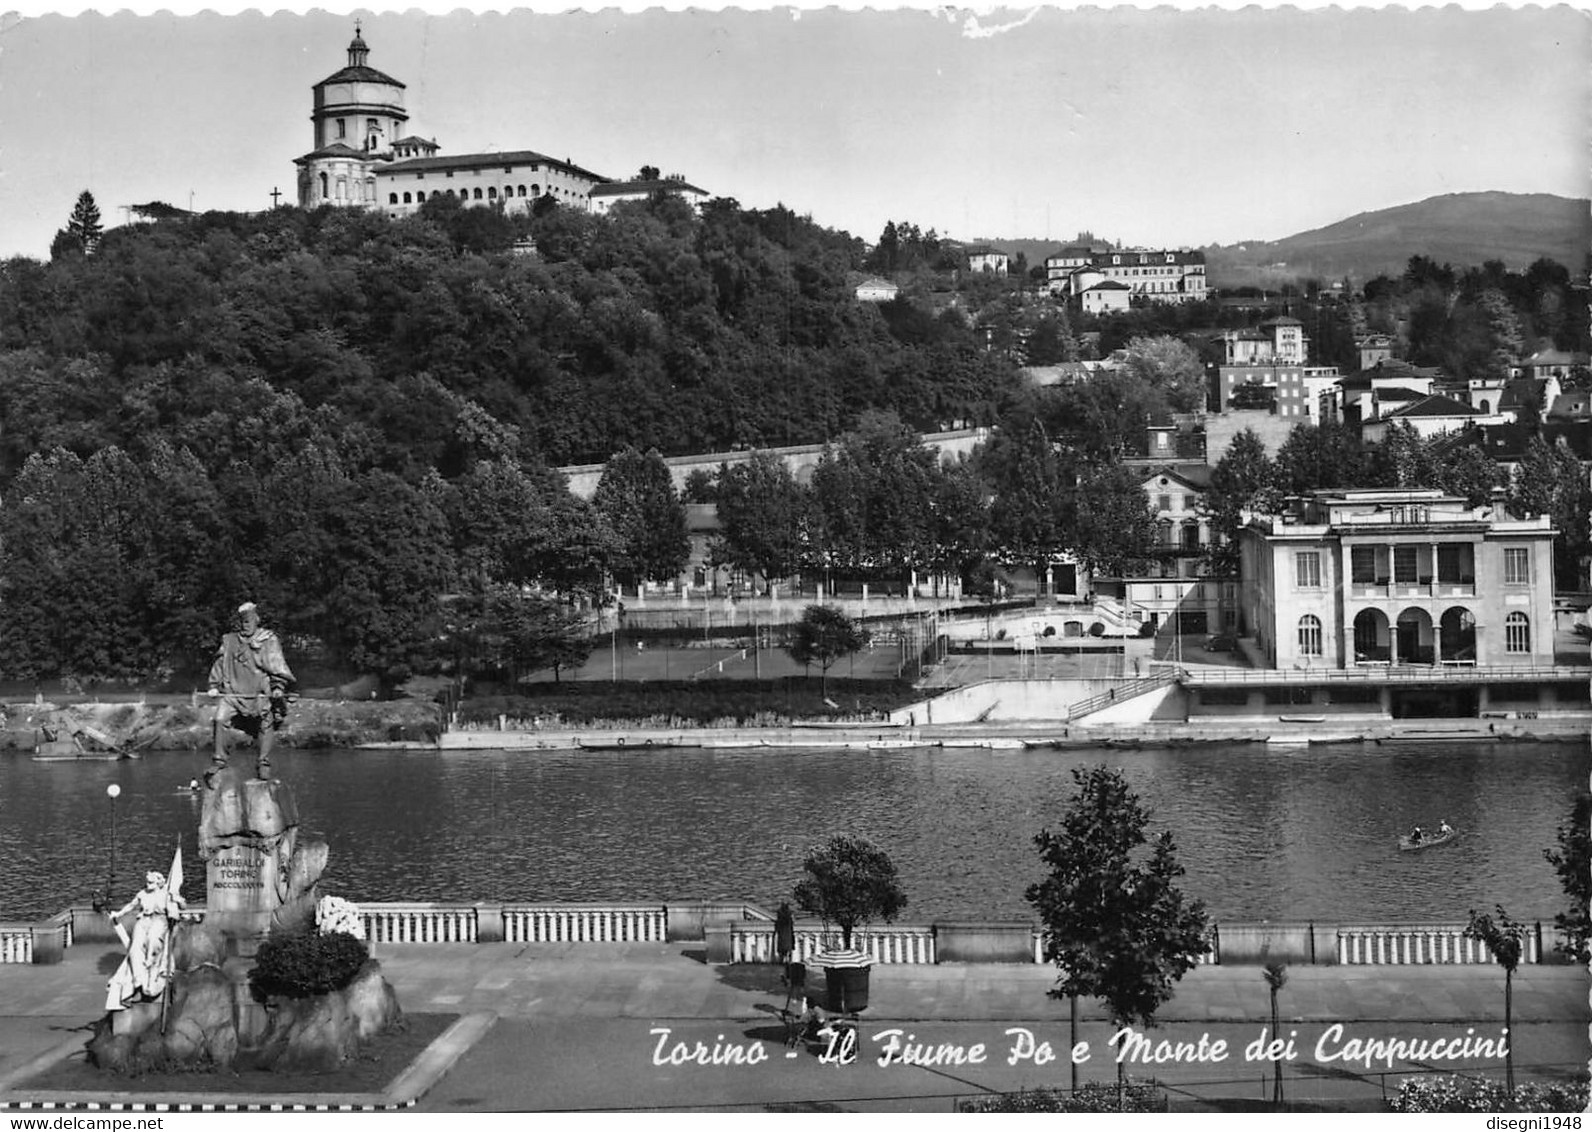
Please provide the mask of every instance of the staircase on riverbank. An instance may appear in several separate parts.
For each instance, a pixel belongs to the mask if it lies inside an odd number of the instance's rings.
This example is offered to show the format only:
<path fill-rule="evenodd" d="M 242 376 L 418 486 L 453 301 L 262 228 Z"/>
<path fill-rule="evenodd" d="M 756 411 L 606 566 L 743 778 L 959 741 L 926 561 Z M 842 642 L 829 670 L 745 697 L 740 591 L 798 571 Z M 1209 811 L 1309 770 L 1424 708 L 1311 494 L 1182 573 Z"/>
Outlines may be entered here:
<path fill-rule="evenodd" d="M 1186 674 L 1181 668 L 1170 667 L 1161 669 L 1149 676 L 1124 681 L 1103 693 L 1095 695 L 1068 705 L 1066 717 L 1067 721 L 1075 721 L 1094 712 L 1180 682 Z"/>

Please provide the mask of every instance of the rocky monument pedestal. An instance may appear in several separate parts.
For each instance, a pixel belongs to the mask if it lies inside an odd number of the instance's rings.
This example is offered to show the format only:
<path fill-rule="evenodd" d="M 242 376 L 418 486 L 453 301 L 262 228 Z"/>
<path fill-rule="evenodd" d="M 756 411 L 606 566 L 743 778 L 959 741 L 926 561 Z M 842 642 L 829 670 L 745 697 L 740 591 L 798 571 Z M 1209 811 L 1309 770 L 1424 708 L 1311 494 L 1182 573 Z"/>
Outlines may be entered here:
<path fill-rule="evenodd" d="M 301 837 L 295 800 L 291 789 L 279 780 L 261 781 L 231 768 L 216 775 L 204 793 L 198 834 L 200 858 L 206 862 L 206 908 L 202 921 L 184 920 L 172 926 L 172 980 L 167 1001 L 138 1002 L 111 1014 L 87 1049 L 93 1062 L 102 1067 L 135 1072 L 152 1066 L 229 1066 L 242 1059 L 263 1068 L 277 1064 L 332 1069 L 356 1049 L 359 1041 L 387 1029 L 402 1016 L 394 993 L 371 960 L 347 989 L 307 1000 L 259 1001 L 248 980 L 259 946 L 271 933 L 314 932 L 318 882 L 328 860 L 326 843 Z"/>

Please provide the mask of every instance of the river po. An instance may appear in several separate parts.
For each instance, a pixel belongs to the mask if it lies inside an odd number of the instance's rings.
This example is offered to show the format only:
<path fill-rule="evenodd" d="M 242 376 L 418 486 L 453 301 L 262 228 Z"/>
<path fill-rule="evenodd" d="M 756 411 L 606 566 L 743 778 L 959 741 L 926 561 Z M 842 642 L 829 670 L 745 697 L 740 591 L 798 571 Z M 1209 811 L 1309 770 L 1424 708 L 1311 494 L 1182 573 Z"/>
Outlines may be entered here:
<path fill-rule="evenodd" d="M 656 901 L 699 898 L 746 898 L 769 906 L 790 895 L 806 847 L 833 832 L 857 833 L 878 842 L 894 859 L 911 903 L 901 919 L 1033 919 L 1023 891 L 1042 876 L 1032 838 L 1056 823 L 1074 789 L 1071 768 L 1103 763 L 1122 768 L 1152 811 L 1152 830 L 1171 829 L 1187 872 L 1183 887 L 1219 920 L 1453 921 L 1501 902 L 1514 917 L 1550 919 L 1566 902 L 1544 854 L 1592 766 L 1586 739 L 1573 743 L 1410 743 L 1278 749 L 1257 745 L 1062 751 L 759 749 L 744 750 L 383 752 L 278 751 L 275 773 L 295 790 L 303 827 L 331 846 L 323 891 L 369 901 Z M 205 767 L 203 754 L 167 752 L 130 762 L 36 763 L 19 754 L 0 758 L 0 921 L 28 920 L 89 899 L 115 869 L 114 892 L 124 900 L 148 868 L 166 868 L 179 841 L 188 861 L 188 899 L 203 900 L 203 875 L 194 856 L 199 802 L 182 788 Z M 1455 842 L 1419 853 L 1399 853 L 1396 837 L 1418 823 L 1430 828 L 1445 819 L 1462 834 Z M 251 749 L 235 754 L 239 767 L 252 768 Z"/>

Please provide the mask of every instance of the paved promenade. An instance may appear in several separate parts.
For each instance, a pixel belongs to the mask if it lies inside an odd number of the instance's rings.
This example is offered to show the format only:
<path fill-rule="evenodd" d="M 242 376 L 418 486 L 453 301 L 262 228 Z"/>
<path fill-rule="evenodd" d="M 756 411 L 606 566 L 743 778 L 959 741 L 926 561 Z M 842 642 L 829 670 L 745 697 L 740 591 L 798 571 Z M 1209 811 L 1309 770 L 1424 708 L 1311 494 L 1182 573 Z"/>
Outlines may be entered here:
<path fill-rule="evenodd" d="M 785 997 L 772 967 L 706 965 L 698 943 L 590 945 L 378 945 L 377 955 L 407 1012 L 461 1014 L 475 1021 L 447 1071 L 426 1081 L 417 1106 L 424 1111 L 715 1109 L 834 1111 L 949 1111 L 961 1096 L 1069 1081 L 1067 1003 L 1046 997 L 1054 973 L 1028 965 L 875 966 L 871 1003 L 863 1018 L 861 1055 L 854 1065 L 824 1064 L 812 1050 L 786 1054 L 778 1011 Z M 1501 1056 L 1366 1057 L 1353 1043 L 1392 1039 L 1497 1039 L 1502 1025 L 1502 973 L 1494 966 L 1450 967 L 1298 967 L 1290 969 L 1279 1010 L 1296 1055 L 1284 1063 L 1288 1099 L 1302 1106 L 1373 1110 L 1406 1073 L 1432 1069 L 1502 1073 Z M 1259 968 L 1199 967 L 1182 981 L 1151 1042 L 1228 1042 L 1227 1058 L 1131 1065 L 1131 1073 L 1168 1082 L 1178 1107 L 1234 1109 L 1269 1096 L 1270 1063 L 1245 1058 L 1244 1049 L 1269 1021 L 1269 993 Z M 22 1070 L 39 1055 L 87 1040 L 82 1028 L 98 1015 L 115 950 L 81 945 L 57 966 L 0 966 L 0 1104 L 15 1105 L 29 1097 Z M 1587 973 L 1569 966 L 1524 967 L 1515 977 L 1513 1050 L 1522 1079 L 1569 1076 L 1591 1056 Z M 1079 1038 L 1090 1045 L 1082 1080 L 1114 1080 L 1113 1031 L 1095 1003 L 1085 1004 Z M 878 1064 L 892 1038 L 940 1048 L 938 1064 Z M 1055 1060 L 1038 1065 L 1039 1043 L 1046 1043 Z M 704 1060 L 735 1058 L 736 1064 L 697 1064 L 698 1047 Z"/>

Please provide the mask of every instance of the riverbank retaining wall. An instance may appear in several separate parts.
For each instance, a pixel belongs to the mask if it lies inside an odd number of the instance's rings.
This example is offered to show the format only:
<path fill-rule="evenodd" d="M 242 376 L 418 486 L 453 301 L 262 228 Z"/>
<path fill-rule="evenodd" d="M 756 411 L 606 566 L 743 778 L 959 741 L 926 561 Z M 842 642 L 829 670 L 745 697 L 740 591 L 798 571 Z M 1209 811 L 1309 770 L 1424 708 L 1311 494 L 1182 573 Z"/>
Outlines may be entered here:
<path fill-rule="evenodd" d="M 972 723 L 1067 722 L 1072 706 L 1110 696 L 1121 689 L 1124 681 L 1115 678 L 1093 679 L 1064 678 L 1037 680 L 996 679 L 969 684 L 891 712 L 890 723 L 907 726 L 927 726 Z M 1089 712 L 1090 722 L 1117 723 L 1179 722 L 1188 720 L 1189 695 L 1180 685 L 1168 684 L 1138 695 L 1123 694 L 1122 700 Z"/>

